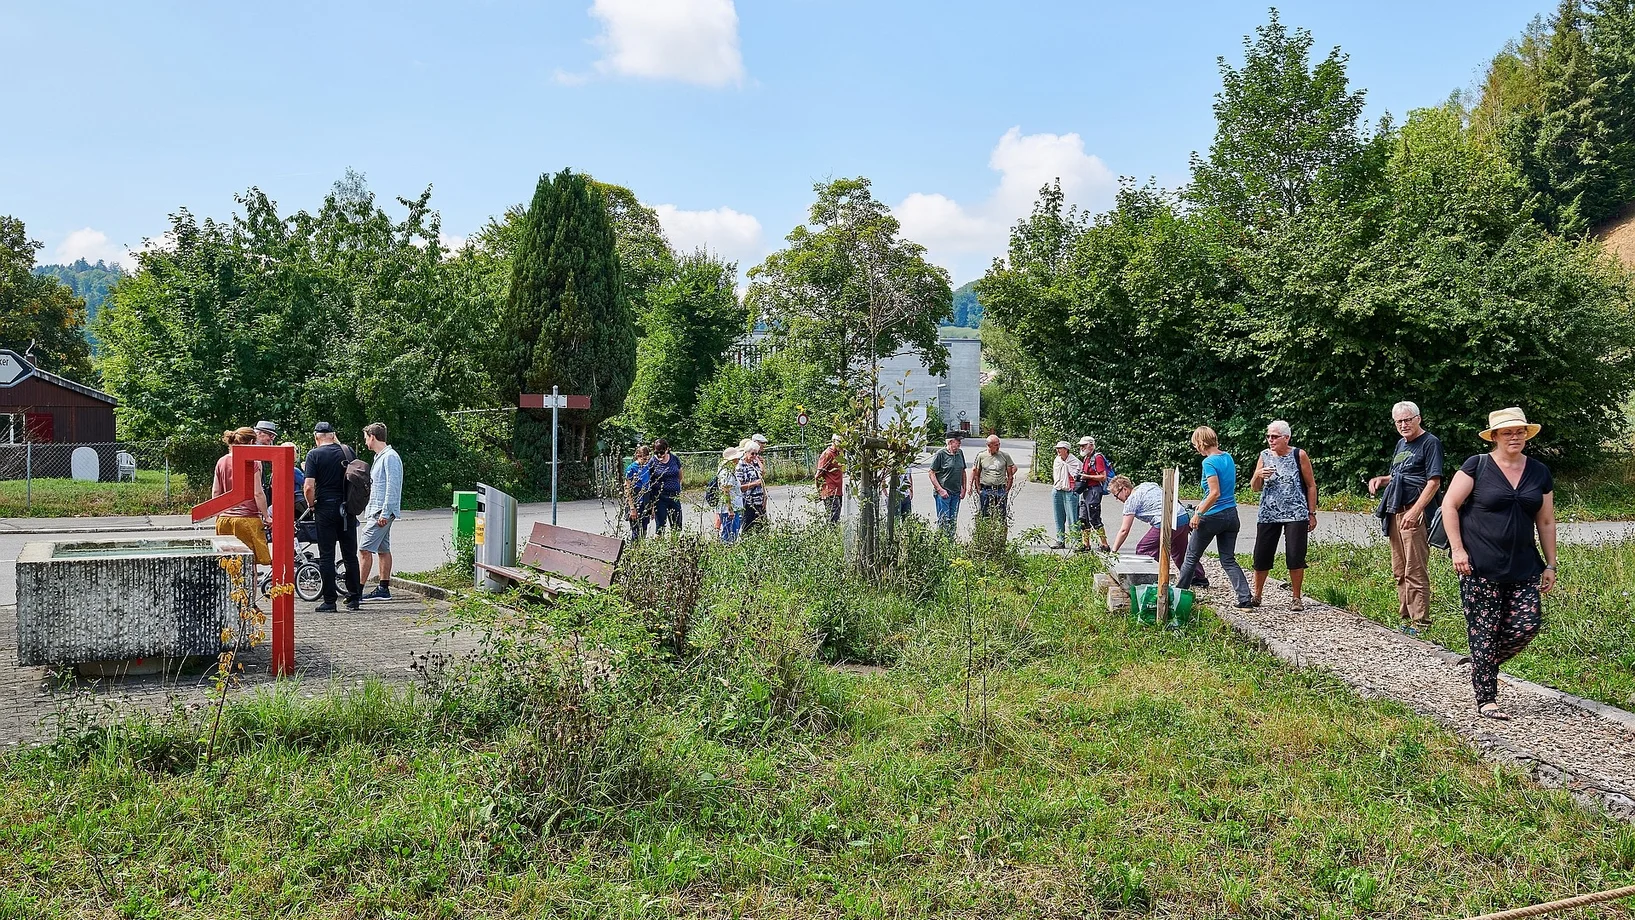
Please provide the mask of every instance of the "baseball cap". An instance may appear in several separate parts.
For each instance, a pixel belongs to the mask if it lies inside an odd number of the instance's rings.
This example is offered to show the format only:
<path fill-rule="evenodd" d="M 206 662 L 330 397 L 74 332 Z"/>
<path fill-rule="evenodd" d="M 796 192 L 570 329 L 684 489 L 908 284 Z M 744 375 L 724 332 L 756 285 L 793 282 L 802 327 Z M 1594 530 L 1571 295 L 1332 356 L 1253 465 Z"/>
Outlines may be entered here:
<path fill-rule="evenodd" d="M 1055 443 L 1054 447 L 1058 449 L 1070 449 L 1071 445 L 1065 440 L 1062 440 Z"/>
<path fill-rule="evenodd" d="M 278 434 L 278 428 L 274 423 L 268 420 L 261 420 L 254 425 L 254 429 L 258 431 L 265 431 L 275 436 Z"/>
<path fill-rule="evenodd" d="M 1083 436 L 1078 442 L 1079 446 L 1086 446 L 1095 443 L 1095 440 L 1089 436 Z"/>
<path fill-rule="evenodd" d="M 335 433 L 335 428 L 330 422 L 324 421 L 320 421 L 315 424 L 313 431 L 314 434 L 331 433 Z"/>
<path fill-rule="evenodd" d="M 764 447 L 768 442 L 767 437 L 763 434 L 757 433 L 752 436 L 752 439 Z"/>

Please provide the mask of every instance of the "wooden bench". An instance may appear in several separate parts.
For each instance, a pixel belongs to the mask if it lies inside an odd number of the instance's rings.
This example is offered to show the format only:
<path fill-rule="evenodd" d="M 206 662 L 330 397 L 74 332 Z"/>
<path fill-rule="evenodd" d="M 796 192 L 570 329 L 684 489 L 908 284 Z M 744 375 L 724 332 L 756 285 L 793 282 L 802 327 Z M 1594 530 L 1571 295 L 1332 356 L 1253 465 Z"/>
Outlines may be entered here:
<path fill-rule="evenodd" d="M 539 587 L 552 596 L 563 593 L 584 593 L 583 582 L 602 589 L 610 586 L 625 545 L 623 540 L 543 523 L 536 523 L 519 555 L 519 568 L 477 562 L 479 568 L 512 582 Z"/>

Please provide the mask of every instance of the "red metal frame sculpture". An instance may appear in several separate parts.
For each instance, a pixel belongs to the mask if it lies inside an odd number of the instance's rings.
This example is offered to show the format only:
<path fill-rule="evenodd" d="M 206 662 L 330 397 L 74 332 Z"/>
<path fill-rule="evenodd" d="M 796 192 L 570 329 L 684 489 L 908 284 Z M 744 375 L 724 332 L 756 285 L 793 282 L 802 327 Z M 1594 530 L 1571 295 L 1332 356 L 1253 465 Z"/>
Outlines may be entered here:
<path fill-rule="evenodd" d="M 192 520 L 197 523 L 241 502 L 252 499 L 251 487 L 260 488 L 260 479 L 254 475 L 254 462 L 260 461 L 272 464 L 272 533 L 271 537 L 272 583 L 273 587 L 288 586 L 284 591 L 273 590 L 271 644 L 272 674 L 276 677 L 291 675 L 294 670 L 293 606 L 294 544 L 293 498 L 295 450 L 290 446 L 236 445 L 231 448 L 234 489 L 192 508 Z M 253 584 L 248 587 L 251 592 L 257 590 Z"/>

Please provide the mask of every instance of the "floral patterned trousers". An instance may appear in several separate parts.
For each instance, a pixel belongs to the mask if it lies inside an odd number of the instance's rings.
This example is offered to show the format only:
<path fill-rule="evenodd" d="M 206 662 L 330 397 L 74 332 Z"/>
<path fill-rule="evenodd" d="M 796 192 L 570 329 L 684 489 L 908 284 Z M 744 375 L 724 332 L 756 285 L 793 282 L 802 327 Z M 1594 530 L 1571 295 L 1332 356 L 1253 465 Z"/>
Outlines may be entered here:
<path fill-rule="evenodd" d="M 1542 605 L 1538 579 L 1522 582 L 1497 582 L 1474 575 L 1460 576 L 1460 590 L 1463 609 L 1467 622 L 1473 686 L 1478 707 L 1497 698 L 1497 676 L 1501 665 L 1525 649 L 1538 633 L 1542 622 Z"/>

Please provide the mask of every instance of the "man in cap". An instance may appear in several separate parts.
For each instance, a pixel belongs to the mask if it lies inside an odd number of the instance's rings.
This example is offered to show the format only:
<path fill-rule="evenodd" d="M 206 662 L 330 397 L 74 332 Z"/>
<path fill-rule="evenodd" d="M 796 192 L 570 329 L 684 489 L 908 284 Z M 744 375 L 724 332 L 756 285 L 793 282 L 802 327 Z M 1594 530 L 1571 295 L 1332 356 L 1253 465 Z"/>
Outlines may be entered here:
<path fill-rule="evenodd" d="M 304 513 L 307 506 L 303 490 L 304 474 L 298 461 L 293 470 L 294 511 L 298 518 Z M 275 423 L 268 420 L 260 420 L 254 427 L 257 445 L 270 446 L 276 443 L 279 430 Z M 271 482 L 272 476 L 272 463 L 265 463 L 263 467 L 263 487 L 268 497 L 268 508 L 274 507 Z M 286 442 L 287 446 L 295 446 Z"/>
<path fill-rule="evenodd" d="M 1079 475 L 1079 520 L 1083 542 L 1080 550 L 1089 552 L 1091 535 L 1099 537 L 1099 549 L 1103 552 L 1111 552 L 1104 527 L 1102 513 L 1102 499 L 1108 490 L 1108 481 L 1113 469 L 1103 454 L 1098 451 L 1095 439 L 1085 435 L 1078 442 L 1081 454 L 1081 467 Z"/>
<path fill-rule="evenodd" d="M 966 463 L 961 447 L 961 431 L 951 430 L 945 434 L 945 449 L 935 453 L 929 465 L 928 478 L 933 490 L 938 525 L 947 537 L 955 537 L 960 502 L 969 492 L 966 476 Z"/>
<path fill-rule="evenodd" d="M 838 523 L 842 504 L 843 480 L 840 446 L 842 440 L 840 434 L 833 434 L 830 445 L 819 455 L 815 472 L 815 481 L 830 523 Z"/>
<path fill-rule="evenodd" d="M 335 565 L 336 545 L 340 545 L 347 589 L 346 607 L 350 610 L 360 609 L 361 589 L 357 551 L 357 525 L 346 506 L 346 466 L 356 455 L 348 446 L 339 443 L 333 425 L 322 420 L 314 426 L 315 447 L 307 453 L 305 465 L 306 478 L 304 489 L 307 502 L 314 510 L 319 547 L 319 564 L 323 587 L 323 603 L 316 608 L 316 612 L 332 612 L 336 610 L 337 592 Z"/>

